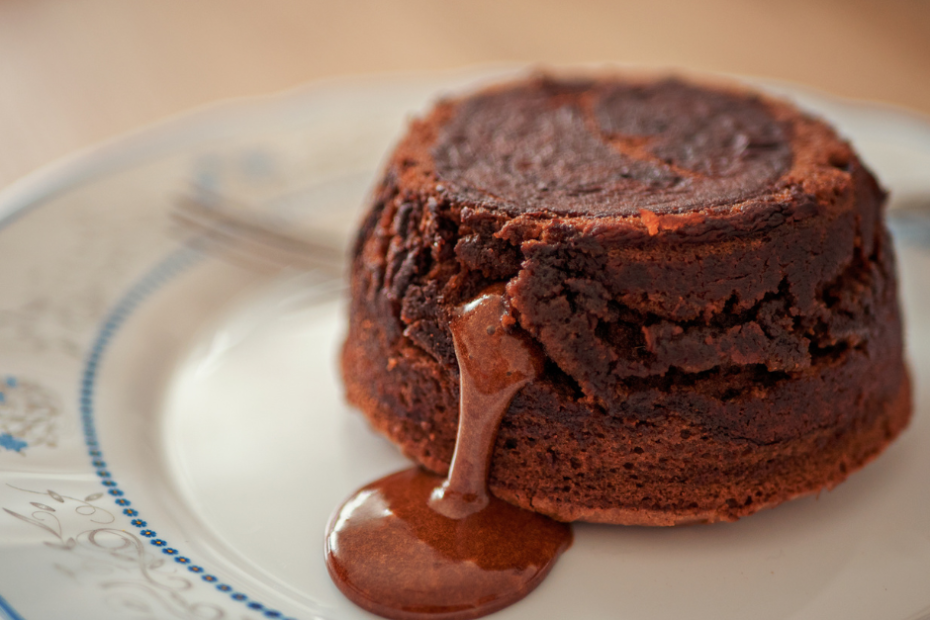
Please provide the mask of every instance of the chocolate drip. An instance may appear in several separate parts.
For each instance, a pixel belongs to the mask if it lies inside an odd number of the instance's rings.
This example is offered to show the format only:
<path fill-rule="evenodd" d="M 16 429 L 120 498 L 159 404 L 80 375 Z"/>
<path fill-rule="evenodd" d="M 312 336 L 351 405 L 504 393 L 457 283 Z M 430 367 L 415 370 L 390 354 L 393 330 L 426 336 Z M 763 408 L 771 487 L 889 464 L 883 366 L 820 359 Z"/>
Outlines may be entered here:
<path fill-rule="evenodd" d="M 325 548 L 326 564 L 335 583 L 346 596 L 363 608 L 386 617 L 404 620 L 425 618 L 450 620 L 481 617 L 520 600 L 540 583 L 561 553 L 571 544 L 571 527 L 538 514 L 519 509 L 488 494 L 487 475 L 499 423 L 514 395 L 542 371 L 542 360 L 524 334 L 506 332 L 501 322 L 505 310 L 502 287 L 494 287 L 460 308 L 451 325 L 460 372 L 460 418 L 455 454 L 446 480 L 414 468 L 390 475 L 359 490 L 334 515 L 328 527 Z"/>
<path fill-rule="evenodd" d="M 487 480 L 491 454 L 500 421 L 514 395 L 528 382 L 541 373 L 543 364 L 538 354 L 521 335 L 507 333 L 500 324 L 504 311 L 503 299 L 499 293 L 489 291 L 462 307 L 451 324 L 451 328 L 460 372 L 460 413 L 456 445 L 447 480 L 432 495 L 430 507 L 449 518 L 461 518 L 480 510 L 488 504 Z"/>

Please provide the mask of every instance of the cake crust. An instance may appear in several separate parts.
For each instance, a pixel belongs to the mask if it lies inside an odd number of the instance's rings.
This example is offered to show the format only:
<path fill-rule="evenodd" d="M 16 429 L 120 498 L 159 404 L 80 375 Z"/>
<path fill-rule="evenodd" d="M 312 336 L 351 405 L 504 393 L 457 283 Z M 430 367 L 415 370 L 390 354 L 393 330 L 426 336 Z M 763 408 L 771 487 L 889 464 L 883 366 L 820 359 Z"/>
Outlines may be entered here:
<path fill-rule="evenodd" d="M 911 399 L 903 359 L 893 251 L 881 218 L 884 193 L 848 146 L 826 125 L 781 102 L 741 91 L 702 87 L 675 79 L 652 81 L 535 78 L 440 103 L 424 118 L 414 122 L 388 164 L 354 248 L 349 334 L 342 356 L 348 398 L 410 457 L 437 473 L 445 473 L 455 442 L 459 375 L 448 327 L 453 309 L 493 283 L 506 283 L 509 328 L 525 331 L 545 352 L 546 371 L 515 397 L 498 433 L 489 486 L 498 497 L 560 519 L 656 525 L 729 520 L 838 483 L 881 451 L 908 423 Z"/>

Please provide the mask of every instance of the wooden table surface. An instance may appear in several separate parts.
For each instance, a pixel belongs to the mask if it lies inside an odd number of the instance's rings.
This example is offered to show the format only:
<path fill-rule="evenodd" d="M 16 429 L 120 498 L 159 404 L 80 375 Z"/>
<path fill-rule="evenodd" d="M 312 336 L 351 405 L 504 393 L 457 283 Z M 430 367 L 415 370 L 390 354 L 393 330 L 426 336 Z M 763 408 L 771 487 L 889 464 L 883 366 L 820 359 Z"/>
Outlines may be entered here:
<path fill-rule="evenodd" d="M 930 114 L 930 0 L 790 0 L 779 2 L 752 0 L 555 1 L 551 0 L 360 0 L 356 1 L 276 0 L 5 0 L 0 3 L 0 190 L 34 169 L 75 150 L 186 109 L 223 98 L 274 92 L 327 76 L 447 68 L 496 61 L 522 61 L 546 63 L 619 62 L 702 71 L 721 71 L 791 80 L 843 96 L 884 101 Z"/>

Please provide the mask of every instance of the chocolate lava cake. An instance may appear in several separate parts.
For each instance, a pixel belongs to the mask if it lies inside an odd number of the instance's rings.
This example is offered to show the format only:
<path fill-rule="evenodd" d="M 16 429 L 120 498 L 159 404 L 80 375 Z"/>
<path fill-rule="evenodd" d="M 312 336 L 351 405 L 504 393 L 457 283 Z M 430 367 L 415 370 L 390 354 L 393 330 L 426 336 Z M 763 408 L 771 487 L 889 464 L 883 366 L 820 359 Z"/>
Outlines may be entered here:
<path fill-rule="evenodd" d="M 350 322 L 342 360 L 348 399 L 411 458 L 434 472 L 445 474 L 453 452 L 458 418 L 459 372 L 449 326 L 456 308 L 493 284 L 505 284 L 506 328 L 527 333 L 546 360 L 543 374 L 516 394 L 498 430 L 488 485 L 497 497 L 558 519 L 655 526 L 733 520 L 790 499 L 834 486 L 880 453 L 908 423 L 911 410 L 891 242 L 883 220 L 884 192 L 851 149 L 829 126 L 780 101 L 731 87 L 703 86 L 677 79 L 536 77 L 438 103 L 424 118 L 414 121 L 389 161 L 359 233 L 352 262 Z"/>

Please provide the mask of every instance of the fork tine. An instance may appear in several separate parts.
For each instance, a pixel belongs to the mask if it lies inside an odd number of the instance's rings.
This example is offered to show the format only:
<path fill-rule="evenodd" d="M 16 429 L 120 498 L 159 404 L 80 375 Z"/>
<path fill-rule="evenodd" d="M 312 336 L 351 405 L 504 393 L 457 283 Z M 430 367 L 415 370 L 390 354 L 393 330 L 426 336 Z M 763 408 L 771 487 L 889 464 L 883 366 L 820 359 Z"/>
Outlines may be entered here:
<path fill-rule="evenodd" d="M 309 239 L 294 236 L 272 227 L 224 208 L 221 200 L 209 205 L 185 195 L 178 201 L 171 214 L 173 220 L 180 230 L 190 234 L 189 240 L 204 248 L 236 262 L 260 266 L 265 269 L 288 268 L 303 270 L 324 269 L 341 273 L 343 261 L 341 250 Z"/>

